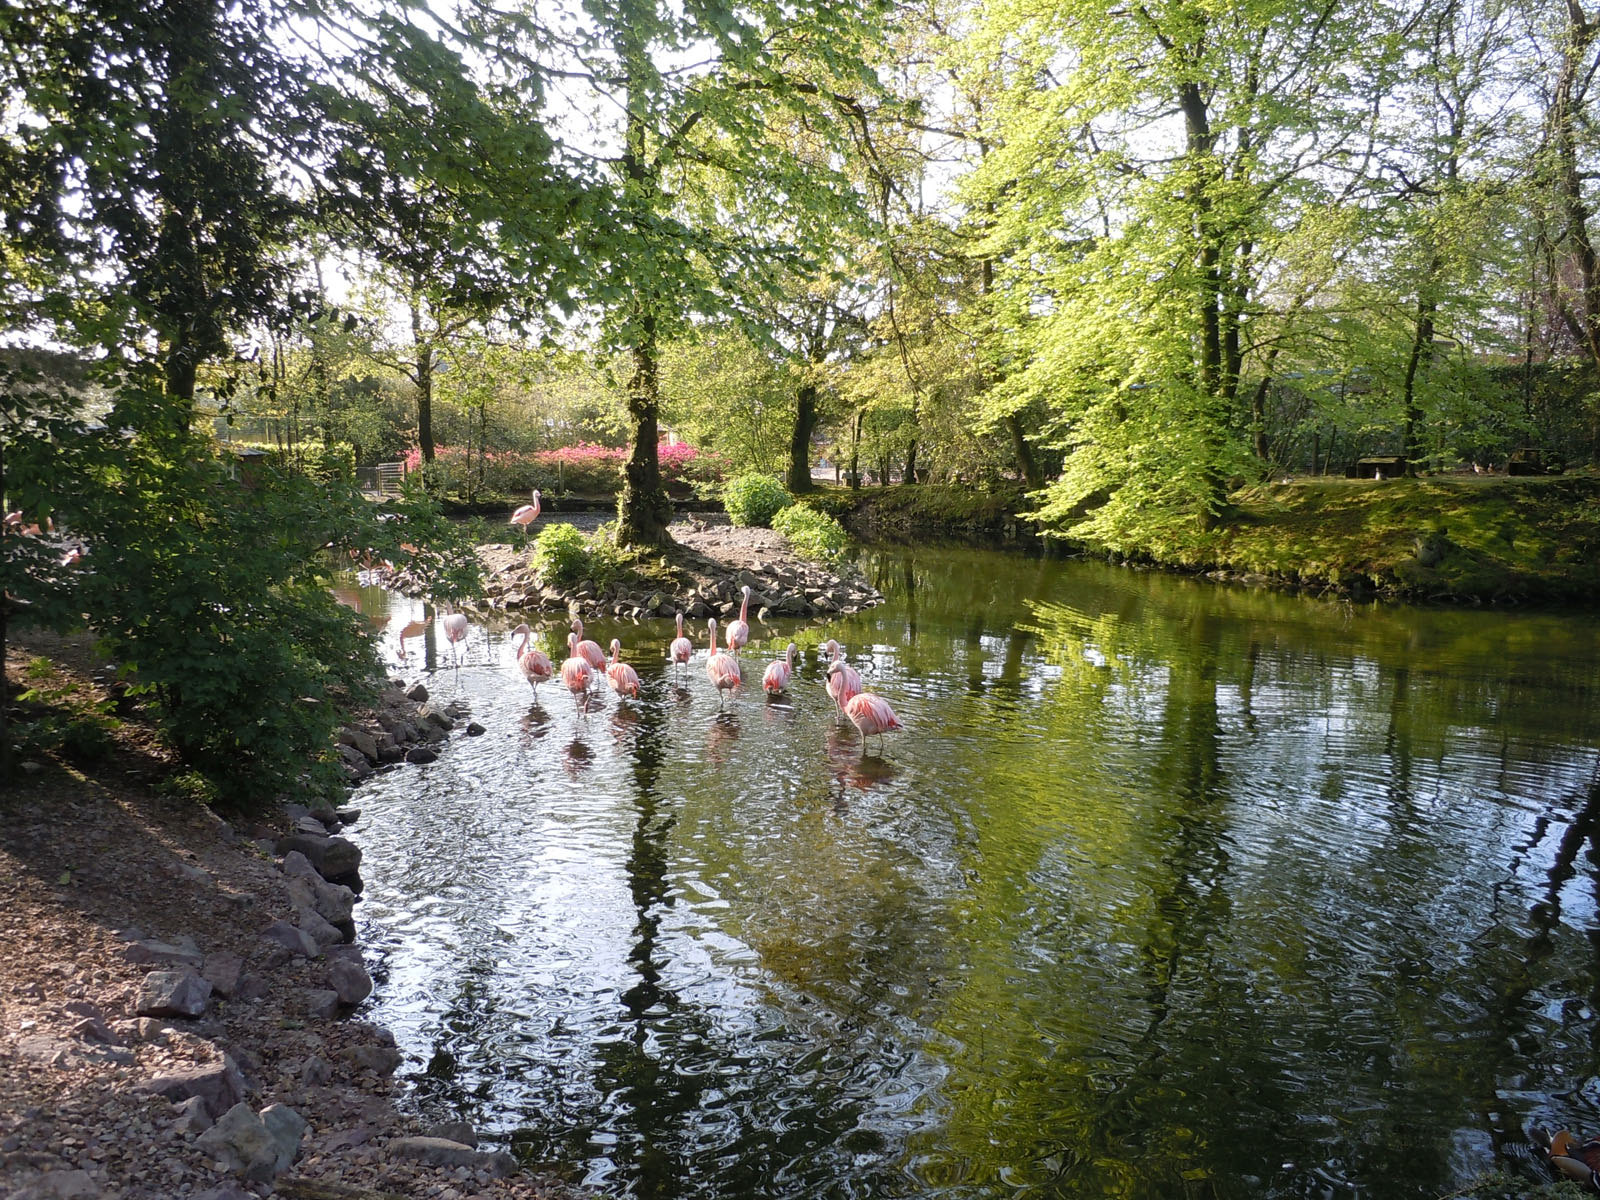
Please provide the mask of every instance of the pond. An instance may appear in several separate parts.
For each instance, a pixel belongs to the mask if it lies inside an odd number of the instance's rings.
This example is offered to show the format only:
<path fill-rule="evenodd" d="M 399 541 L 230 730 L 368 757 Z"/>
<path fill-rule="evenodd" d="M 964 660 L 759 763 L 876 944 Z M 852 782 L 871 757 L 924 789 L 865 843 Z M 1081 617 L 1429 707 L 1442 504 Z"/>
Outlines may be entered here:
<path fill-rule="evenodd" d="M 1529 1123 L 1598 1127 L 1596 822 L 1600 819 L 1600 652 L 1591 618 L 1354 607 L 1085 563 L 952 549 L 879 549 L 860 560 L 889 602 L 825 626 L 757 626 L 744 655 L 748 680 L 792 638 L 802 646 L 796 683 L 777 703 L 748 685 L 720 709 L 699 653 L 683 686 L 665 668 L 669 623 L 590 629 L 603 645 L 617 635 L 644 682 L 638 703 L 607 697 L 585 716 L 558 685 L 534 695 L 514 667 L 506 631 L 474 627 L 457 666 L 441 641 L 407 640 L 405 675 L 469 706 L 484 735 L 456 735 L 437 763 L 386 772 L 358 790 L 368 892 L 357 914 L 377 965 L 372 1017 L 396 1031 L 423 1107 L 470 1120 L 529 1163 L 615 1195 L 650 1197 L 1088 1196 L 1439 1197 L 1498 1167 L 1536 1177 L 1525 1148 Z M 908 727 L 868 755 L 825 696 L 818 645 L 831 635 Z M 360 592 L 391 649 L 420 608 L 400 597 Z M 549 627 L 544 645 L 564 657 L 564 629 Z"/>

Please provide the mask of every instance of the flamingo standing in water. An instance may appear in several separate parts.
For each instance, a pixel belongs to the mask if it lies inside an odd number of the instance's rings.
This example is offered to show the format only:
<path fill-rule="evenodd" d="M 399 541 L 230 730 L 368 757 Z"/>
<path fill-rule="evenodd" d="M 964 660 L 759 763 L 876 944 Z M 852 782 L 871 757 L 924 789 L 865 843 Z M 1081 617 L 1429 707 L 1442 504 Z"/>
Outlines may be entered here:
<path fill-rule="evenodd" d="M 886 700 L 870 693 L 861 692 L 850 699 L 844 706 L 845 715 L 862 735 L 862 757 L 866 756 L 868 736 L 877 735 L 880 739 L 880 755 L 882 751 L 882 738 L 885 733 L 903 729 L 903 725 Z M 839 670 L 848 668 L 841 664 L 835 664 L 829 668 L 831 675 Z"/>
<path fill-rule="evenodd" d="M 469 620 L 466 614 L 450 611 L 442 618 L 442 626 L 446 636 L 452 647 L 458 667 L 460 658 L 459 644 L 467 637 L 469 626 Z"/>
<path fill-rule="evenodd" d="M 719 650 L 717 646 L 715 618 L 711 618 L 708 622 L 709 643 L 710 651 L 706 665 L 706 672 L 709 680 L 717 690 L 719 699 L 719 710 L 722 706 L 724 693 L 741 685 L 741 674 L 738 661 L 731 655 Z"/>
<path fill-rule="evenodd" d="M 553 666 L 548 656 L 542 651 L 531 646 L 532 632 L 527 623 L 521 623 L 512 632 L 512 639 L 523 637 L 523 645 L 514 648 L 518 668 L 533 688 L 536 700 L 538 685 L 552 678 Z"/>
<path fill-rule="evenodd" d="M 399 636 L 399 644 L 400 654 L 403 659 L 406 655 L 405 642 L 407 638 L 422 636 L 428 628 L 431 620 L 426 614 L 423 618 L 410 621 L 401 629 Z"/>
<path fill-rule="evenodd" d="M 739 617 L 727 626 L 726 639 L 729 650 L 737 659 L 739 651 L 748 641 L 750 634 L 750 628 L 748 622 L 748 608 L 752 589 L 747 584 L 741 588 L 742 600 Z"/>
<path fill-rule="evenodd" d="M 688 664 L 692 656 L 693 650 L 692 642 L 684 635 L 684 614 L 679 610 L 676 614 L 676 624 L 677 636 L 670 642 L 668 650 L 668 660 L 676 666 L 682 666 L 686 673 Z"/>
<path fill-rule="evenodd" d="M 509 523 L 525 529 L 537 519 L 541 510 L 541 492 L 535 488 L 532 493 L 532 503 L 518 507 L 509 519 Z"/>
<path fill-rule="evenodd" d="M 573 695 L 575 703 L 586 716 L 587 710 L 587 695 L 593 672 L 587 660 L 578 652 L 579 640 L 576 633 L 569 633 L 568 643 L 569 655 L 560 668 L 561 681 Z"/>
<path fill-rule="evenodd" d="M 619 696 L 629 696 L 638 699 L 640 686 L 639 678 L 634 668 L 620 661 L 621 647 L 620 640 L 613 638 L 610 644 L 611 658 L 605 669 L 606 678 L 612 690 Z"/>
<path fill-rule="evenodd" d="M 583 638 L 584 629 L 582 620 L 574 617 L 570 627 L 576 636 L 577 642 L 577 652 L 588 664 L 594 673 L 603 672 L 607 662 L 605 653 L 597 643 Z"/>
<path fill-rule="evenodd" d="M 859 673 L 843 661 L 842 649 L 835 640 L 829 639 L 823 649 L 831 655 L 827 670 L 826 689 L 836 706 L 836 722 L 845 712 L 845 708 L 849 701 L 862 692 L 862 681 Z"/>
<path fill-rule="evenodd" d="M 797 646 L 791 641 L 787 647 L 784 658 L 773 662 L 766 668 L 762 683 L 763 690 L 770 695 L 779 695 L 787 689 L 792 673 Z"/>

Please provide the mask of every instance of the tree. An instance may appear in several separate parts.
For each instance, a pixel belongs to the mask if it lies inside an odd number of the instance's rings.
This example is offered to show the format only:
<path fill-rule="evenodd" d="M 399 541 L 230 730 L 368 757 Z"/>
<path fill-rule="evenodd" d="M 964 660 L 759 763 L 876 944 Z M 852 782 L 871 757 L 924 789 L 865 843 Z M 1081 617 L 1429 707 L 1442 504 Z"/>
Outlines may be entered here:
<path fill-rule="evenodd" d="M 256 799 L 285 784 L 287 765 L 327 751 L 338 704 L 373 667 L 371 648 L 328 608 L 321 554 L 326 543 L 412 558 L 448 592 L 471 579 L 472 564 L 423 505 L 402 522 L 383 522 L 351 496 L 309 491 L 305 480 L 272 483 L 253 493 L 227 483 L 229 465 L 191 428 L 203 369 L 244 353 L 252 329 L 284 329 L 307 311 L 283 240 L 323 219 L 342 193 L 327 168 L 339 154 L 358 155 L 369 142 L 347 118 L 368 110 L 340 99 L 393 91 L 376 66 L 347 94 L 341 68 L 284 49 L 306 29 L 293 11 L 266 3 L 224 6 L 209 0 L 165 0 L 148 8 L 93 1 L 68 8 L 25 0 L 0 12 L 0 108 L 9 119 L 0 150 L 0 261 L 23 267 L 0 282 L 0 301 L 9 327 L 55 338 L 93 360 L 111 399 L 103 423 L 90 423 L 44 388 L 9 386 L 0 445 L 3 493 L 88 545 L 88 555 L 68 574 L 9 535 L 4 543 L 8 615 L 64 622 L 84 613 L 157 699 L 174 742 L 191 763 L 239 782 L 238 795 Z M 417 93 L 455 95 L 474 89 L 415 27 L 373 17 L 398 62 L 427 67 L 434 85 Z M 251 706 L 270 693 L 250 686 L 265 671 L 285 712 L 261 714 Z M 225 372 L 213 387 L 224 400 L 233 383 Z M 401 538 L 422 548 L 401 554 Z"/>
<path fill-rule="evenodd" d="M 1288 298 L 1276 274 L 1278 247 L 1325 210 L 1343 179 L 1362 169 L 1365 95 L 1382 93 L 1382 19 L 1333 3 L 1109 5 L 1087 2 L 1006 8 L 989 14 L 966 48 L 1006 81 L 981 130 L 990 150 L 972 177 L 968 204 L 985 215 L 983 253 L 994 259 L 1000 322 L 1019 332 L 1000 394 L 1013 406 L 1042 400 L 1055 414 L 1050 436 L 1067 455 L 1064 474 L 1048 491 L 1041 516 L 1123 545 L 1131 529 L 1162 519 L 1209 525 L 1223 512 L 1230 479 L 1250 468 L 1240 409 L 1260 316 Z"/>
<path fill-rule="evenodd" d="M 773 129 L 804 128 L 826 144 L 844 145 L 861 126 L 861 97 L 875 85 L 858 67 L 858 47 L 873 14 L 860 8 L 820 3 L 695 4 L 682 9 L 659 0 L 612 0 L 590 6 L 567 47 L 582 69 L 564 71 L 564 83 L 589 92 L 576 108 L 617 114 L 588 150 L 597 168 L 599 191 L 584 249 L 596 271 L 584 297 L 598 313 L 602 344 L 629 358 L 626 400 L 630 423 L 630 452 L 619 502 L 618 543 L 625 545 L 664 545 L 672 509 L 660 480 L 660 348 L 694 320 L 736 314 L 754 297 L 775 294 L 784 271 L 803 265 L 856 195 L 844 173 L 813 157 L 802 157 L 770 134 Z"/>

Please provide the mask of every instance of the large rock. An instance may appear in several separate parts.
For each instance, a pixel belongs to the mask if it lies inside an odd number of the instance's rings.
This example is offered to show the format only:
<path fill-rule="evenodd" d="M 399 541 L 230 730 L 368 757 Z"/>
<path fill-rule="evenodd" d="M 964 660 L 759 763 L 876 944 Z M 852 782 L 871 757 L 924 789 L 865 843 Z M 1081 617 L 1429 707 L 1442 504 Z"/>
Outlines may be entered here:
<path fill-rule="evenodd" d="M 197 1017 L 203 1014 L 209 1004 L 213 985 L 192 970 L 158 971 L 149 973 L 142 983 L 136 1009 L 138 1015 L 154 1017 L 168 1016 Z"/>
<path fill-rule="evenodd" d="M 344 727 L 338 734 L 339 742 L 356 750 L 370 763 L 376 763 L 378 748 L 375 738 L 368 732 L 352 727 Z"/>
<path fill-rule="evenodd" d="M 346 1048 L 339 1055 L 358 1070 L 370 1071 L 381 1076 L 392 1075 L 399 1067 L 403 1061 L 403 1056 L 397 1048 L 392 1046 L 364 1043 Z"/>
<path fill-rule="evenodd" d="M 143 1085 L 143 1089 L 178 1103 L 193 1096 L 201 1098 L 213 1119 L 243 1100 L 245 1089 L 244 1080 L 231 1058 L 225 1056 L 219 1063 L 180 1069 L 153 1079 Z"/>
<path fill-rule="evenodd" d="M 289 1166 L 297 1153 L 305 1122 L 291 1110 L 279 1105 L 271 1106 L 258 1116 L 246 1103 L 241 1102 L 228 1109 L 212 1128 L 197 1137 L 197 1143 L 229 1170 L 253 1181 L 268 1182 Z"/>
<path fill-rule="evenodd" d="M 338 995 L 340 1003 L 355 1006 L 370 995 L 373 989 L 373 984 L 369 974 L 361 964 L 344 959 L 335 959 L 330 966 L 328 976 L 330 986 Z"/>
<path fill-rule="evenodd" d="M 298 917 L 298 927 L 315 941 L 319 949 L 323 947 L 341 943 L 346 939 L 344 933 L 314 911 L 302 911 Z"/>
<path fill-rule="evenodd" d="M 199 968 L 203 960 L 203 955 L 194 941 L 187 937 L 181 937 L 173 944 L 150 939 L 134 941 L 123 950 L 125 961 L 136 964 L 161 964 Z"/>
<path fill-rule="evenodd" d="M 324 879 L 335 880 L 356 872 L 361 860 L 361 849 L 347 839 L 335 836 L 321 837 L 311 834 L 291 834 L 277 839 L 274 850 L 277 854 L 286 855 L 292 851 L 299 851 Z"/>
<path fill-rule="evenodd" d="M 232 997 L 237 989 L 243 965 L 242 957 L 230 951 L 215 951 L 205 957 L 201 973 L 203 978 L 210 984 L 214 993 L 225 999 Z"/>
<path fill-rule="evenodd" d="M 272 1139 L 277 1154 L 276 1171 L 281 1172 L 289 1167 L 297 1156 L 302 1138 L 308 1123 L 298 1112 L 282 1104 L 272 1104 L 261 1110 L 260 1118 Z"/>
<path fill-rule="evenodd" d="M 291 955 L 297 955 L 308 958 L 315 958 L 321 956 L 321 947 L 309 934 L 285 921 L 280 920 L 273 922 L 264 929 L 261 935 L 264 941 L 271 943 L 285 950 Z"/>
<path fill-rule="evenodd" d="M 387 1148 L 391 1157 L 416 1161 L 427 1165 L 443 1167 L 464 1167 L 472 1171 L 486 1170 L 494 1177 L 504 1178 L 514 1173 L 517 1168 L 516 1160 L 510 1154 L 503 1152 L 483 1152 L 466 1145 L 439 1137 L 416 1136 L 397 1138 L 390 1141 Z"/>
<path fill-rule="evenodd" d="M 312 911 L 329 923 L 337 925 L 351 920 L 356 897 L 351 889 L 341 884 L 329 883 L 313 872 L 310 876 L 293 876 L 288 883 L 288 891 L 291 904 L 297 912 Z"/>

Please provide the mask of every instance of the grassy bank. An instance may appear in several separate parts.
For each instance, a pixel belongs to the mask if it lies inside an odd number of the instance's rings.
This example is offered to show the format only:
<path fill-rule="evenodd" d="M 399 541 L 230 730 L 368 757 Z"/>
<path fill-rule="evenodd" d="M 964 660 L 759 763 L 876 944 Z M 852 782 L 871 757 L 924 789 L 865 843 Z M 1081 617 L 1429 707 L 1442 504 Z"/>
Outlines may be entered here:
<path fill-rule="evenodd" d="M 1556 477 L 1448 476 L 1386 481 L 1319 479 L 1257 485 L 1234 495 L 1235 508 L 1223 526 L 1157 557 L 1175 565 L 1259 576 L 1301 586 L 1409 600 L 1593 605 L 1600 597 L 1600 477 L 1586 474 Z"/>
<path fill-rule="evenodd" d="M 1595 606 L 1600 600 L 1600 475 L 1580 473 L 1550 478 L 1458 475 L 1384 481 L 1314 478 L 1250 486 L 1232 495 L 1230 510 L 1218 526 L 1206 532 L 1192 526 L 1164 529 L 1127 557 L 1178 570 L 1364 597 L 1377 596 L 1404 601 Z M 878 539 L 960 539 L 991 544 L 1031 542 L 1034 530 L 1016 515 L 1031 507 L 1021 489 L 996 493 L 945 485 L 913 485 L 858 490 L 828 488 L 804 500 L 834 515 L 860 536 Z M 1105 547 L 1077 545 L 1081 553 L 1104 553 Z"/>

